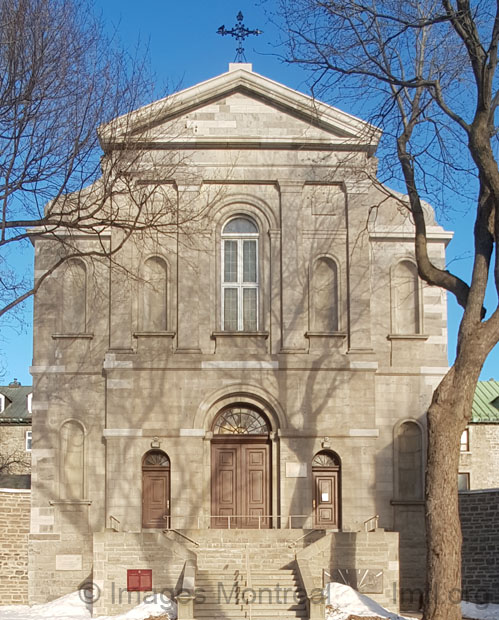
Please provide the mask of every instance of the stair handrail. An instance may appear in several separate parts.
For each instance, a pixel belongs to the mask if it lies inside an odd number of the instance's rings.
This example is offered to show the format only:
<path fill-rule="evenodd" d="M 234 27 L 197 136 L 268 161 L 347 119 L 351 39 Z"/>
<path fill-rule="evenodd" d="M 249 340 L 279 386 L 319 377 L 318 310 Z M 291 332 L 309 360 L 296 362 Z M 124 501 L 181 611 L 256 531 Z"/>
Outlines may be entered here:
<path fill-rule="evenodd" d="M 170 532 L 173 532 L 187 540 L 193 544 L 197 547 L 199 547 L 200 543 L 178 530 L 171 528 L 163 530 L 163 534 L 165 534 L 165 535 Z"/>
<path fill-rule="evenodd" d="M 246 569 L 247 577 L 246 582 L 247 580 L 246 587 L 246 604 L 248 604 L 249 620 L 252 620 L 252 600 L 248 600 L 248 595 L 253 596 L 249 593 L 252 593 L 252 581 L 250 565 L 249 554 L 249 550 L 247 547 L 245 551 L 246 559 Z"/>
<path fill-rule="evenodd" d="M 320 530 L 316 528 L 311 530 L 310 530 L 298 538 L 297 539 L 289 540 L 285 541 L 289 544 L 286 545 L 291 549 L 296 548 L 296 544 L 305 538 L 309 535 L 316 532 L 321 532 L 324 530 Z"/>
<path fill-rule="evenodd" d="M 364 522 L 364 528 L 366 532 L 368 532 L 375 531 L 378 527 L 379 515 L 373 515 L 375 516 L 371 517 L 365 521 Z"/>
<path fill-rule="evenodd" d="M 112 528 L 115 532 L 119 532 L 120 530 L 120 522 L 117 518 L 112 515 L 109 515 L 110 527 L 111 530 Z"/>

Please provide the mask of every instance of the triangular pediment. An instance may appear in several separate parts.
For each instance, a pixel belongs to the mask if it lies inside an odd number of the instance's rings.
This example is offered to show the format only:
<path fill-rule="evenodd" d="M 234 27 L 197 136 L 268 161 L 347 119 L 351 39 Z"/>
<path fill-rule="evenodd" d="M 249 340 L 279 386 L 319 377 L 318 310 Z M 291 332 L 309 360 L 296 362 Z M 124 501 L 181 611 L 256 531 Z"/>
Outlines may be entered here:
<path fill-rule="evenodd" d="M 171 148 L 180 143 L 199 148 L 208 145 L 242 146 L 249 145 L 264 147 L 286 145 L 299 147 L 304 144 L 320 147 L 352 148 L 373 151 L 380 137 L 380 130 L 357 118 L 253 72 L 244 64 L 236 65 L 228 72 L 151 104 L 115 120 L 100 128 L 99 133 L 103 147 L 107 150 L 125 142 L 142 143 Z"/>

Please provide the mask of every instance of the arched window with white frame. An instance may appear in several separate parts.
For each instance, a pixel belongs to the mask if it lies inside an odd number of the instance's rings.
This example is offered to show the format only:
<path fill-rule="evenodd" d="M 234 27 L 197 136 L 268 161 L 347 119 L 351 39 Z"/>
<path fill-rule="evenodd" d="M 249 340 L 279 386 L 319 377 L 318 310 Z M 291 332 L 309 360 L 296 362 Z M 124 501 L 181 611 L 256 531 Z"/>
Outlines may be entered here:
<path fill-rule="evenodd" d="M 221 322 L 223 331 L 241 331 L 248 332 L 257 331 L 259 327 L 258 307 L 259 301 L 259 275 L 258 252 L 259 230 L 254 220 L 247 216 L 240 215 L 229 220 L 224 226 L 222 232 L 221 307 Z"/>

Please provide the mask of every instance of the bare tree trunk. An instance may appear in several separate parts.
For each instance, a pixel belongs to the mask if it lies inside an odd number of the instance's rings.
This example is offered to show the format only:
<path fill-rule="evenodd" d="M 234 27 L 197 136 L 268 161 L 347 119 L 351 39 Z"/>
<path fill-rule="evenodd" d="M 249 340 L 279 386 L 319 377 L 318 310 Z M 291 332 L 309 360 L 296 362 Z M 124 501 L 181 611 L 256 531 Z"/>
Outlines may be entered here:
<path fill-rule="evenodd" d="M 428 455 L 426 477 L 427 580 L 424 613 L 424 620 L 461 620 L 461 554 L 462 538 L 458 506 L 458 479 L 456 474 L 459 465 L 460 445 L 460 437 L 469 420 L 474 392 L 482 365 L 475 356 L 472 362 L 452 367 L 434 392 L 432 403 L 428 411 Z"/>

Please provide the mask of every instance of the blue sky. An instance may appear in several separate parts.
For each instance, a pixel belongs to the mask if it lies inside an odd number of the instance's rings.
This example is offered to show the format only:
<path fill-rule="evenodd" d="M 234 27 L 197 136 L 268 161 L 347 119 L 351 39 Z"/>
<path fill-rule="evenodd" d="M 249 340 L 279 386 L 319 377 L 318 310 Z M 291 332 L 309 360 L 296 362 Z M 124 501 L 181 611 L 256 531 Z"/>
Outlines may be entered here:
<path fill-rule="evenodd" d="M 133 49 L 138 39 L 148 45 L 152 67 L 156 75 L 158 94 L 187 87 L 226 71 L 229 63 L 234 60 L 236 45 L 234 39 L 217 35 L 216 30 L 223 24 L 228 28 L 233 28 L 239 9 L 244 15 L 244 24 L 251 29 L 260 28 L 264 33 L 258 37 L 250 37 L 245 44 L 247 61 L 252 63 L 255 71 L 295 89 L 307 92 L 307 75 L 297 67 L 285 64 L 279 58 L 279 32 L 267 14 L 274 2 L 261 0 L 254 2 L 242 0 L 235 3 L 222 0 L 178 2 L 170 0 L 95 0 L 96 10 L 101 11 L 106 27 L 120 39 L 122 44 Z M 25 385 L 32 382 L 28 371 L 32 356 L 32 338 L 30 325 L 21 330 L 14 324 L 2 327 L 0 350 L 3 360 L 3 382 L 7 383 L 16 377 Z M 455 236 L 448 249 L 448 260 L 454 270 L 467 279 L 471 267 L 472 213 L 466 211 L 466 205 L 460 205 L 459 211 L 447 213 L 447 219 L 440 223 L 447 229 L 455 231 Z M 449 299 L 449 355 L 452 360 L 460 313 L 452 299 Z M 499 347 L 496 347 L 484 366 L 481 379 L 499 378 Z M 18 260 L 24 269 L 29 270 L 32 263 L 32 252 L 28 247 Z M 497 298 L 492 294 L 489 298 L 488 306 L 496 306 Z M 350 112 L 332 97 L 328 102 Z"/>

